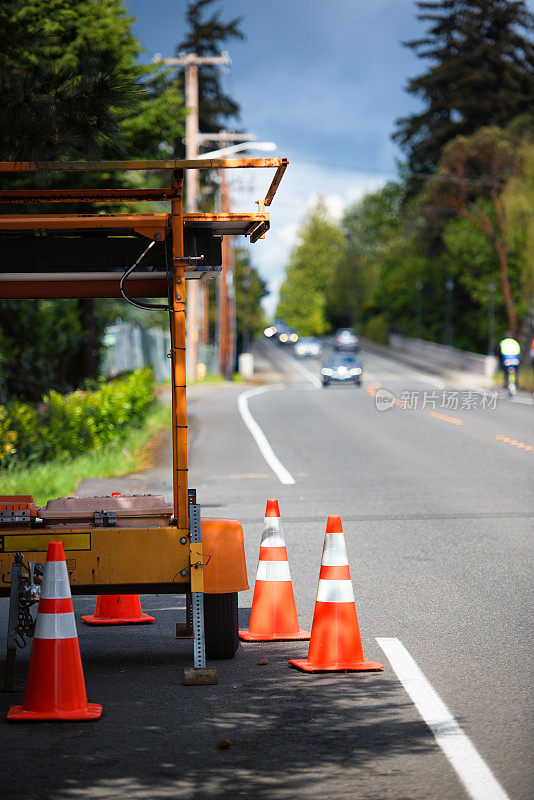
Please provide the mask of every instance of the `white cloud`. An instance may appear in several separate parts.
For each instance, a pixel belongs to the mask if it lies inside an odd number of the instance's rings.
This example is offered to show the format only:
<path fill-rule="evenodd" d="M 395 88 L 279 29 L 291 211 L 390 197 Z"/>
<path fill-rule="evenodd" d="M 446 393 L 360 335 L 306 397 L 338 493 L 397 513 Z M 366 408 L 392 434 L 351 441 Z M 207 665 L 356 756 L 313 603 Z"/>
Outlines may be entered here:
<path fill-rule="evenodd" d="M 334 219 L 339 221 L 346 207 L 358 201 L 366 194 L 380 188 L 386 181 L 386 177 L 338 169 L 323 165 L 296 161 L 289 165 L 269 211 L 271 216 L 271 227 L 265 238 L 250 246 L 253 263 L 268 284 L 270 293 L 264 302 L 267 313 L 273 314 L 277 302 L 279 289 L 284 277 L 284 270 L 289 260 L 291 250 L 297 242 L 298 231 L 307 210 L 317 202 L 318 197 L 322 194 Z M 264 196 L 271 178 L 265 170 L 250 170 L 245 180 L 234 172 L 230 177 L 233 183 L 232 196 L 232 207 L 234 211 L 250 211 L 256 207 L 254 201 Z"/>

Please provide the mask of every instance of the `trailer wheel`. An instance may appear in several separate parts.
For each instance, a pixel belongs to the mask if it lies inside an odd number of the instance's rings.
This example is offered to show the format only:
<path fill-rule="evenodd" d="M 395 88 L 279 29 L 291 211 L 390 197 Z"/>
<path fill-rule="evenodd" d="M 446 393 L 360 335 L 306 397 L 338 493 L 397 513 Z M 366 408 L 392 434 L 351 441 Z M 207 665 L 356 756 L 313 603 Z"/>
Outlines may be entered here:
<path fill-rule="evenodd" d="M 228 659 L 233 657 L 237 650 L 239 642 L 238 633 L 238 596 L 235 592 L 224 594 L 204 594 L 204 614 L 206 653 L 208 658 Z"/>

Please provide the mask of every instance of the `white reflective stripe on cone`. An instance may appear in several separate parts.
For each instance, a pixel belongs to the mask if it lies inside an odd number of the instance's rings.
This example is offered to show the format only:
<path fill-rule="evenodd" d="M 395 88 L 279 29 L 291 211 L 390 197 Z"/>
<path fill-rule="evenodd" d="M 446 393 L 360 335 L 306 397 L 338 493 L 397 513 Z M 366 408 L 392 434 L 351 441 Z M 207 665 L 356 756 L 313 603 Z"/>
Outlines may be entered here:
<path fill-rule="evenodd" d="M 37 617 L 34 635 L 34 639 L 69 639 L 77 637 L 77 631 L 73 612 L 55 614 L 43 613 L 39 613 Z"/>
<path fill-rule="evenodd" d="M 320 579 L 319 581 L 316 600 L 323 602 L 355 602 L 352 584 L 351 580 L 336 580 Z"/>
<path fill-rule="evenodd" d="M 340 533 L 326 533 L 323 550 L 322 565 L 327 566 L 340 566 L 347 565 L 348 561 L 343 533 L 339 532 Z"/>
<path fill-rule="evenodd" d="M 270 561 L 262 560 L 258 562 L 258 567 L 256 576 L 256 580 L 271 581 L 291 581 L 289 566 L 288 561 Z"/>
<path fill-rule="evenodd" d="M 265 546 L 276 547 L 285 546 L 285 541 L 281 522 L 279 518 L 266 517 L 265 520 L 264 529 L 262 534 L 260 546 Z"/>
<path fill-rule="evenodd" d="M 40 596 L 45 599 L 62 599 L 71 597 L 70 587 L 67 569 L 65 561 L 53 561 L 45 563 L 44 569 L 43 580 Z"/>

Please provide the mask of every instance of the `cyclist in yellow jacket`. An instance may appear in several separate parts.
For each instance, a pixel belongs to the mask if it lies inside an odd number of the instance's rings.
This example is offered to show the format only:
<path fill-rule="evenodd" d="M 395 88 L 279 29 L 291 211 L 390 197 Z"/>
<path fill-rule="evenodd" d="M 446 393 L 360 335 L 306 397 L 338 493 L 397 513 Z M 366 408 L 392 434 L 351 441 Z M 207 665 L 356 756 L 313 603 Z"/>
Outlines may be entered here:
<path fill-rule="evenodd" d="M 499 343 L 499 350 L 501 366 L 504 376 L 504 386 L 507 387 L 508 383 L 508 369 L 511 367 L 515 367 L 516 375 L 519 367 L 521 348 L 511 331 L 507 331 L 504 337 Z"/>

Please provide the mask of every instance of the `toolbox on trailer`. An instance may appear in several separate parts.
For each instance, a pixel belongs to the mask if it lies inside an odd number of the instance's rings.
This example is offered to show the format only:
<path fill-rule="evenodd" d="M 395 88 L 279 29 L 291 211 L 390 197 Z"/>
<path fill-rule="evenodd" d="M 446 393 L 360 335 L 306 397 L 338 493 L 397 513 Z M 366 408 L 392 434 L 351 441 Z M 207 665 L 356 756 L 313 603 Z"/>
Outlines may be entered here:
<path fill-rule="evenodd" d="M 173 503 L 168 505 L 162 496 L 145 495 L 50 499 L 43 508 L 37 508 L 32 496 L 0 496 L 0 595 L 11 595 L 5 685 L 13 684 L 16 648 L 33 629 L 28 609 L 37 600 L 40 568 L 50 541 L 63 541 L 72 594 L 161 593 L 185 593 L 188 611 L 185 630 L 194 642 L 194 666 L 186 682 L 216 682 L 216 671 L 205 667 L 205 654 L 223 658 L 233 657 L 238 645 L 237 592 L 248 588 L 242 529 L 239 521 L 201 517 L 195 491 L 188 486 L 185 348 L 185 301 L 188 281 L 216 275 L 220 269 L 222 236 L 246 235 L 252 243 L 263 237 L 271 225 L 265 209 L 271 204 L 288 163 L 283 159 L 206 159 L 191 161 L 27 162 L 0 162 L 0 173 L 58 173 L 138 171 L 164 171 L 172 177 L 167 188 L 103 189 L 0 189 L 0 204 L 99 203 L 154 202 L 171 204 L 168 213 L 109 213 L 95 208 L 95 213 L 13 213 L 0 215 L 0 298 L 122 298 L 140 309 L 163 308 L 169 312 L 171 340 L 173 477 Z M 185 213 L 181 200 L 186 169 L 213 170 L 260 167 L 276 169 L 269 187 L 254 213 Z M 147 298 L 166 298 L 165 303 L 146 303 Z"/>
<path fill-rule="evenodd" d="M 116 527 L 120 528 L 161 527 L 169 525 L 173 515 L 173 507 L 161 496 L 147 494 L 127 496 L 112 494 L 111 496 L 89 497 L 69 497 L 48 500 L 45 507 L 38 509 L 38 515 L 44 527 L 54 527 L 57 531 L 64 527 L 74 528 L 79 527 Z"/>

